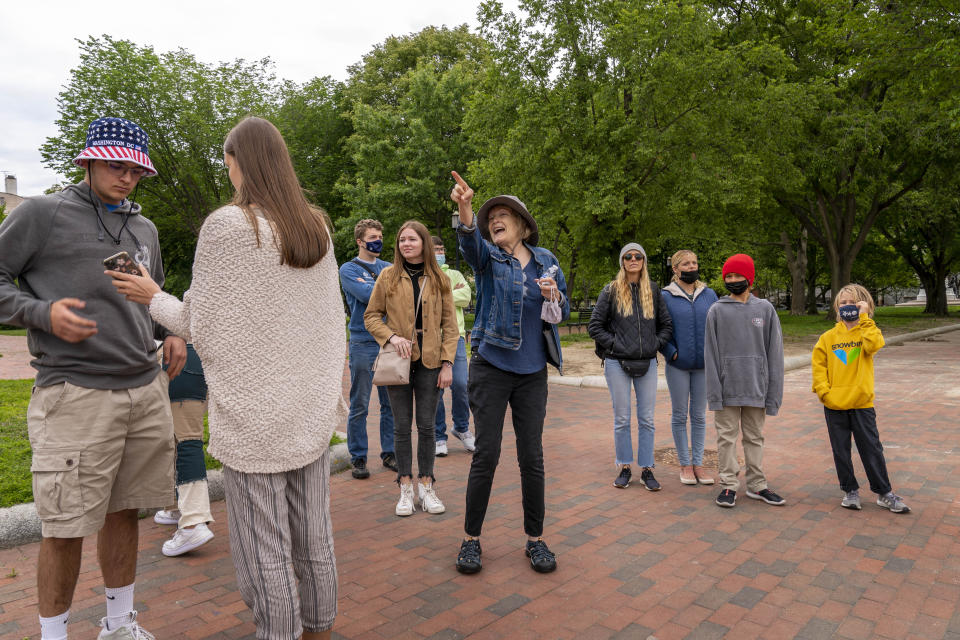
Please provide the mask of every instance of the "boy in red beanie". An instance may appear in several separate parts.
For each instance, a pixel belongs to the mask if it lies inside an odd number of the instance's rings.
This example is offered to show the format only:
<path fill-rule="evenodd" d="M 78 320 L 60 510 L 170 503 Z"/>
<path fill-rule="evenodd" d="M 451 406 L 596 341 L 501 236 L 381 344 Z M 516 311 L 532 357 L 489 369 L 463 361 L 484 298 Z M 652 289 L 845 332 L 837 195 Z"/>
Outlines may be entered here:
<path fill-rule="evenodd" d="M 722 507 L 734 507 L 739 483 L 739 466 L 736 454 L 737 435 L 741 433 L 746 467 L 747 496 L 774 505 L 783 505 L 786 500 L 769 489 L 762 468 L 763 427 L 766 415 L 776 415 L 782 402 L 784 366 L 781 326 L 774 307 L 767 301 L 752 296 L 750 291 L 755 275 L 753 259 L 745 254 L 735 254 L 724 263 L 722 271 L 725 286 L 731 295 L 720 298 L 707 313 L 705 333 L 705 374 L 708 406 L 715 414 L 718 443 L 720 493 L 715 502 Z"/>

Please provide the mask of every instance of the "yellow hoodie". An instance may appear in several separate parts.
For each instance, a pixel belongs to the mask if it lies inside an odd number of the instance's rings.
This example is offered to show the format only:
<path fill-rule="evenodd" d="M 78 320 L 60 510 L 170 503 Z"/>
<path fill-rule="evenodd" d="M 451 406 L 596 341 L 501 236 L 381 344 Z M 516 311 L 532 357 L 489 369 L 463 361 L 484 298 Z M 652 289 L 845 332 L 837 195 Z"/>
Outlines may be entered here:
<path fill-rule="evenodd" d="M 873 407 L 874 389 L 873 355 L 883 347 L 885 342 L 880 330 L 868 315 L 861 314 L 857 325 L 848 330 L 843 322 L 838 322 L 833 328 L 821 335 L 812 353 L 813 390 L 827 408 L 838 410 L 860 409 Z"/>

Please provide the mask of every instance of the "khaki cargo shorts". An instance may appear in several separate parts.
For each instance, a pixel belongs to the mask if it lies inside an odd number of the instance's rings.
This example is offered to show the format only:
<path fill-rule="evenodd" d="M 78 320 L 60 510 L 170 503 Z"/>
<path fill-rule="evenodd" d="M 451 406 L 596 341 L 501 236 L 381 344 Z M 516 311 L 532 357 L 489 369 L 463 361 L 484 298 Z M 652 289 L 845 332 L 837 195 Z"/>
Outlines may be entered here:
<path fill-rule="evenodd" d="M 100 530 L 108 513 L 137 508 L 165 507 L 174 503 L 174 436 L 166 373 L 161 371 L 152 383 L 141 387 L 116 390 L 89 389 L 66 383 L 34 388 L 27 413 L 29 437 L 32 449 L 33 494 L 44 537 L 71 538 L 88 536 Z"/>

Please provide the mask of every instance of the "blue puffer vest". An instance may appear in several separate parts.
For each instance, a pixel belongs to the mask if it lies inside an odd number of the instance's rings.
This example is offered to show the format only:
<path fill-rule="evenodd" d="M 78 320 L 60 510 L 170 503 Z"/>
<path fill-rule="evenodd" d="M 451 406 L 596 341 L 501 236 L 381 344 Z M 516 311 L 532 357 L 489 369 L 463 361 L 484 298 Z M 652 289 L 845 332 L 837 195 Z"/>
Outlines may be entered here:
<path fill-rule="evenodd" d="M 695 370 L 704 368 L 704 335 L 706 318 L 708 310 L 718 299 L 717 295 L 710 287 L 702 287 L 696 291 L 692 302 L 675 282 L 660 290 L 673 322 L 673 336 L 661 350 L 668 364 L 683 370 Z M 673 360 L 674 354 L 678 354 L 677 359 Z"/>

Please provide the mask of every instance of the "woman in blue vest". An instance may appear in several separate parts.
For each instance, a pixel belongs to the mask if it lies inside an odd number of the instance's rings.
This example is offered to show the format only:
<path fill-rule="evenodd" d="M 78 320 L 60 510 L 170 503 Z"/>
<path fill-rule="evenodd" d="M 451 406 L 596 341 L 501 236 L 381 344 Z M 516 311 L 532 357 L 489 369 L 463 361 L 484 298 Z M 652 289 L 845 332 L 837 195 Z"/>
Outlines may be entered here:
<path fill-rule="evenodd" d="M 462 573 L 477 573 L 481 568 L 480 535 L 500 454 L 504 418 L 508 403 L 512 413 L 520 471 L 525 533 L 529 536 L 524 550 L 534 570 L 545 574 L 556 569 L 556 559 L 542 538 L 545 507 L 545 483 L 542 438 L 547 396 L 547 363 L 562 369 L 557 323 L 570 316 L 565 280 L 554 254 L 538 246 L 538 226 L 520 199 L 506 195 L 491 198 L 479 208 L 475 225 L 472 203 L 474 192 L 456 172 L 451 173 L 457 182 L 450 196 L 458 204 L 460 225 L 458 229 L 460 250 L 476 276 L 477 304 L 471 343 L 474 352 L 469 367 L 468 392 L 477 438 L 466 491 L 465 534 L 455 566 Z M 546 307 L 545 301 L 557 302 Z"/>
<path fill-rule="evenodd" d="M 702 466 L 704 453 L 706 397 L 704 369 L 704 335 L 707 312 L 718 299 L 717 294 L 699 279 L 699 267 L 696 254 L 688 250 L 679 250 L 670 258 L 673 274 L 672 282 L 662 290 L 673 323 L 673 336 L 661 350 L 667 363 L 666 376 L 672 403 L 672 430 L 681 470 L 680 479 L 683 484 L 692 485 L 701 484 L 710 485 L 714 483 L 713 475 Z M 690 424 L 689 447 L 686 427 L 688 415 Z"/>

